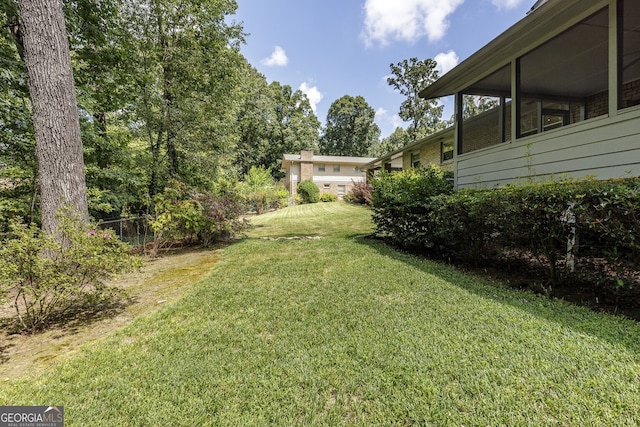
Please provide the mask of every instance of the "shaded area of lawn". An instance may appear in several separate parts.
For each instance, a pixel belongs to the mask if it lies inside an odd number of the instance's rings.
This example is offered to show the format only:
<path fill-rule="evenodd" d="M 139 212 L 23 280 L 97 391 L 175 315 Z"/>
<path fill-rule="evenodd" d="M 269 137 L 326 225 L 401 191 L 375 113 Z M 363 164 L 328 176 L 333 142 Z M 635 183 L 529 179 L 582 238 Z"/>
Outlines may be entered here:
<path fill-rule="evenodd" d="M 345 230 L 323 235 L 322 240 L 265 240 L 260 237 L 303 234 L 297 219 L 289 230 L 284 220 L 275 228 L 267 221 L 248 238 L 228 248 L 212 274 L 183 299 L 145 318 L 139 319 L 113 337 L 89 347 L 45 375 L 0 385 L 0 401 L 16 404 L 64 404 L 69 425 L 435 425 L 600 425 L 635 426 L 640 418 L 640 326 L 634 322 L 499 287 L 445 266 L 395 252 L 377 242 L 336 236 L 352 233 Z M 352 211 L 365 227 L 368 211 Z M 333 222 L 329 212 L 320 220 L 339 225 L 339 212 Z"/>

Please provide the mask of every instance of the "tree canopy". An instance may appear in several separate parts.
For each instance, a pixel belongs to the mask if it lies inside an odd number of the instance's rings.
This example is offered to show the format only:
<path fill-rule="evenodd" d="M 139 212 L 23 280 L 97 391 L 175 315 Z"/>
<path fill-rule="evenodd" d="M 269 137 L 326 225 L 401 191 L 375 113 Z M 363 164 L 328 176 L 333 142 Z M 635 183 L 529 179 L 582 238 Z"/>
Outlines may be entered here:
<path fill-rule="evenodd" d="M 427 59 L 420 61 L 414 57 L 390 65 L 392 75 L 387 80 L 388 84 L 407 98 L 401 103 L 399 114 L 402 120 L 410 123 L 407 131 L 411 142 L 441 129 L 445 126 L 441 119 L 444 107 L 436 100 L 419 98 L 419 92 L 438 79 L 437 64 L 433 59 Z"/>
<path fill-rule="evenodd" d="M 253 168 L 266 168 L 275 180 L 281 177 L 280 162 L 284 153 L 295 153 L 305 149 L 331 155 L 362 156 L 384 155 L 439 127 L 442 107 L 417 99 L 417 92 L 437 77 L 435 62 L 412 59 L 394 65 L 389 83 L 407 98 L 401 109 L 401 117 L 411 124 L 406 131 L 400 128 L 381 142 L 374 109 L 360 96 L 343 96 L 332 103 L 323 127 L 316 116 L 306 95 L 283 82 L 269 82 L 239 52 L 246 38 L 242 26 L 231 18 L 238 6 L 235 0 L 74 0 L 63 3 L 77 102 L 76 116 L 79 120 L 89 214 L 96 219 L 111 219 L 153 211 L 153 195 L 162 193 L 167 184 L 176 180 L 202 190 L 212 190 L 222 182 L 242 181 Z M 22 37 L 17 0 L 3 0 L 0 16 L 0 54 L 3 62 L 0 77 L 0 210 L 0 232 L 5 231 L 10 218 L 18 217 L 37 222 L 41 221 L 42 192 L 37 184 L 39 175 L 33 119 L 33 100 L 28 90 Z"/>
<path fill-rule="evenodd" d="M 320 152 L 325 155 L 348 156 L 366 156 L 371 154 L 371 150 L 378 141 L 380 136 L 380 129 L 374 121 L 375 117 L 375 111 L 362 96 L 353 97 L 346 95 L 332 103 L 328 111 L 326 125 L 320 141 Z"/>

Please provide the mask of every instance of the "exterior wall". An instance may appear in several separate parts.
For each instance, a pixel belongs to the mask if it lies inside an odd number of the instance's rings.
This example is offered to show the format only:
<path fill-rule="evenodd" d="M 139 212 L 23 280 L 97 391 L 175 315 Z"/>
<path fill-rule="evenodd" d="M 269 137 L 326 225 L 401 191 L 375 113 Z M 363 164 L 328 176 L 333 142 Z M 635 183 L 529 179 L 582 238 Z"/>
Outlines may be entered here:
<path fill-rule="evenodd" d="M 413 154 L 418 154 L 422 167 L 430 164 L 441 165 L 441 143 L 439 139 L 438 141 L 433 141 L 425 145 L 421 145 L 413 150 L 407 150 L 403 156 L 403 169 L 409 169 L 413 167 L 411 159 Z"/>
<path fill-rule="evenodd" d="M 492 187 L 532 177 L 538 180 L 554 176 L 583 177 L 593 175 L 600 179 L 620 177 L 640 176 L 640 106 L 621 111 L 614 117 L 602 117 L 570 125 L 551 131 L 523 138 L 513 143 L 502 144 L 467 154 L 463 154 L 457 157 L 456 179 L 458 188 L 467 187 Z"/>
<path fill-rule="evenodd" d="M 361 171 L 357 169 L 357 165 L 353 164 L 340 164 L 340 171 L 333 171 L 336 164 L 328 163 L 316 163 L 314 166 L 314 172 L 313 181 L 319 188 L 321 193 L 331 193 L 341 197 L 349 192 L 353 186 L 353 182 L 362 182 L 366 181 L 366 171 Z M 318 169 L 320 164 L 324 164 L 325 168 L 324 173 Z M 344 193 L 340 190 L 344 189 Z"/>
<path fill-rule="evenodd" d="M 332 162 L 325 159 L 314 158 L 313 153 L 309 151 L 302 151 L 299 159 L 293 160 L 288 160 L 285 166 L 285 176 L 281 181 L 292 196 L 297 195 L 297 185 L 304 180 L 312 180 L 318 187 L 321 193 L 332 193 L 340 197 L 348 193 L 353 186 L 354 182 L 366 182 L 366 171 L 362 171 L 358 168 L 374 159 L 363 159 L 363 163 L 352 163 L 345 159 L 341 162 L 339 160 Z M 320 165 L 324 165 L 324 171 L 320 171 Z M 333 168 L 339 165 L 339 171 Z"/>
<path fill-rule="evenodd" d="M 463 122 L 463 153 L 467 153 L 498 144 L 500 142 L 499 131 L 499 108 L 495 108 L 486 113 L 467 120 Z"/>
<path fill-rule="evenodd" d="M 405 170 L 413 168 L 411 160 L 412 155 L 418 153 L 419 155 L 421 165 L 425 166 L 431 164 L 440 166 L 446 170 L 453 170 L 453 161 L 451 160 L 442 163 L 441 140 L 439 139 L 436 141 L 431 141 L 425 145 L 421 145 L 413 150 L 408 150 L 404 152 L 402 160 L 403 160 L 402 169 Z"/>
<path fill-rule="evenodd" d="M 297 185 L 300 181 L 300 163 L 292 163 L 289 168 L 287 168 L 285 177 L 283 182 L 285 187 L 289 192 L 290 194 L 295 195 L 297 189 Z"/>
<path fill-rule="evenodd" d="M 640 101 L 640 79 L 632 82 L 625 85 L 623 91 L 623 105 L 626 107 L 637 105 Z"/>

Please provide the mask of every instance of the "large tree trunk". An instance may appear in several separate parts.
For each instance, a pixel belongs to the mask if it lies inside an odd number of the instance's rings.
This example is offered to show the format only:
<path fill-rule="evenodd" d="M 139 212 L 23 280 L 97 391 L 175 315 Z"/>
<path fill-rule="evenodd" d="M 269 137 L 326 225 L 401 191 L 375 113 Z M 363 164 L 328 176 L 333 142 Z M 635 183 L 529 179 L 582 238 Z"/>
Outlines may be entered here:
<path fill-rule="evenodd" d="M 42 225 L 45 232 L 55 234 L 59 225 L 55 214 L 63 207 L 68 207 L 83 220 L 88 221 L 88 214 L 83 156 L 76 97 L 62 3 L 58 0 L 18 0 L 21 28 L 24 46 L 24 57 L 29 79 L 29 86 L 32 104 L 41 197 Z"/>

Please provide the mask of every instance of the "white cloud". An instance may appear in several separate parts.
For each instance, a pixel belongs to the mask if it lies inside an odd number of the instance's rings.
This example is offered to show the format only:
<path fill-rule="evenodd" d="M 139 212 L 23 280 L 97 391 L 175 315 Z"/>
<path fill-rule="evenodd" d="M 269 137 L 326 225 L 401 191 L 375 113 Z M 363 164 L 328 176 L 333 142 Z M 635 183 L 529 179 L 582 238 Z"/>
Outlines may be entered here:
<path fill-rule="evenodd" d="M 381 129 L 383 136 L 387 136 L 393 132 L 397 127 L 405 127 L 406 123 L 402 121 L 398 114 L 392 114 L 382 107 L 379 107 L 376 111 L 375 120 Z"/>
<path fill-rule="evenodd" d="M 437 64 L 437 68 L 439 76 L 441 76 L 449 71 L 456 66 L 459 62 L 459 58 L 455 51 L 450 51 L 446 53 L 440 53 L 436 55 L 434 59 Z"/>
<path fill-rule="evenodd" d="M 311 86 L 305 82 L 300 85 L 299 90 L 306 94 L 306 95 L 309 100 L 312 109 L 315 114 L 316 112 L 317 104 L 323 99 L 324 95 L 320 92 L 316 86 Z"/>
<path fill-rule="evenodd" d="M 501 10 L 504 9 L 512 9 L 516 7 L 521 3 L 522 3 L 522 0 L 492 0 L 492 2 L 497 8 Z"/>
<path fill-rule="evenodd" d="M 365 15 L 364 28 L 361 35 L 367 46 L 371 46 L 376 42 L 383 46 L 395 40 L 414 42 L 426 35 L 430 41 L 436 41 L 443 37 L 449 25 L 447 17 L 453 13 L 465 0 L 398 0 L 394 1 L 384 0 L 366 0 L 364 7 Z"/>
<path fill-rule="evenodd" d="M 286 66 L 288 63 L 288 58 L 284 49 L 279 46 L 275 46 L 274 52 L 272 53 L 270 57 L 264 59 L 260 62 L 265 65 L 269 67 L 280 66 Z"/>

